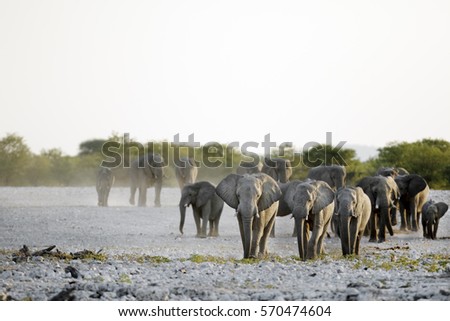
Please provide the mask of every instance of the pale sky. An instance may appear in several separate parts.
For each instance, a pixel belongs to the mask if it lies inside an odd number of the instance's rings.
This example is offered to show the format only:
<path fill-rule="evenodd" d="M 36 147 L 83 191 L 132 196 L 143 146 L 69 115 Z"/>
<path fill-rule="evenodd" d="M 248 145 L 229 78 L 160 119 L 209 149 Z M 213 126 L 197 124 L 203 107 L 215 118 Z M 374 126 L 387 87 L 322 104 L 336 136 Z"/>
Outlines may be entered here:
<path fill-rule="evenodd" d="M 93 138 L 106 138 L 113 133 L 127 133 L 140 142 L 165 139 L 171 141 L 177 132 L 184 141 L 193 133 L 198 142 L 262 142 L 267 133 L 278 144 L 290 140 L 297 148 L 309 141 L 325 142 L 326 132 L 332 132 L 334 145 L 343 139 L 350 144 L 382 146 L 391 141 L 413 141 L 424 138 L 450 139 L 450 0 L 398 1 L 259 1 L 124 1 L 104 0 L 68 1 L 0 0 L 0 138 L 9 133 L 21 134 L 34 152 L 56 147 L 68 154 L 77 154 L 79 142 Z"/>

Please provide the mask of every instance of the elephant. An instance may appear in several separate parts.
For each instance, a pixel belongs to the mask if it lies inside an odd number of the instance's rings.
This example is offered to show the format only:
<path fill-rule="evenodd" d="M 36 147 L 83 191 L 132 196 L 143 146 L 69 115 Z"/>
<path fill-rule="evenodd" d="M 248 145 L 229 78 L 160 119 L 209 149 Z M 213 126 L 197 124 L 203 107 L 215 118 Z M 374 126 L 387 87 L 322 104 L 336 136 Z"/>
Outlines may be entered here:
<path fill-rule="evenodd" d="M 115 179 L 115 178 L 110 168 L 101 167 L 97 174 L 96 184 L 96 188 L 98 196 L 98 206 L 104 206 L 104 207 L 108 206 L 108 200 L 110 191 Z"/>
<path fill-rule="evenodd" d="M 130 192 L 130 197 L 129 201 L 131 205 L 135 205 L 135 194 L 137 189 L 139 189 L 138 206 L 142 207 L 146 207 L 147 192 L 147 188 L 154 185 L 155 187 L 155 198 L 154 203 L 156 208 L 161 206 L 160 197 L 162 186 L 162 182 L 165 175 L 164 166 L 165 168 L 164 160 L 162 156 L 158 154 L 148 153 L 132 162 L 130 168 L 130 181 L 131 185 Z"/>
<path fill-rule="evenodd" d="M 342 251 L 344 256 L 354 254 L 359 256 L 359 251 L 360 243 L 371 214 L 371 203 L 369 198 L 360 187 L 346 187 L 338 190 L 336 194 L 336 214 L 338 222 L 337 227 L 337 233 L 341 240 Z"/>
<path fill-rule="evenodd" d="M 400 230 L 407 230 L 417 231 L 419 227 L 419 221 L 422 208 L 428 197 L 429 191 L 428 185 L 424 178 L 416 174 L 411 174 L 407 175 L 400 175 L 395 178 L 395 181 L 400 191 L 400 198 L 399 207 L 401 222 Z"/>
<path fill-rule="evenodd" d="M 197 178 L 198 172 L 198 168 L 194 158 L 183 157 L 174 161 L 175 165 L 175 175 L 181 191 L 185 185 L 195 183 Z"/>
<path fill-rule="evenodd" d="M 344 166 L 334 165 L 329 166 L 321 166 L 315 167 L 310 169 L 307 176 L 309 179 L 325 181 L 334 191 L 342 187 L 345 187 L 346 181 L 346 170 Z"/>
<path fill-rule="evenodd" d="M 182 195 L 179 203 L 180 215 L 180 221 L 179 230 L 182 235 L 185 220 L 186 208 L 190 205 L 192 205 L 193 213 L 197 231 L 196 237 L 205 238 L 207 237 L 206 231 L 208 221 L 210 228 L 208 236 L 219 237 L 219 223 L 224 205 L 223 201 L 216 193 L 214 185 L 206 181 L 201 181 L 196 183 L 185 185 L 182 190 Z"/>
<path fill-rule="evenodd" d="M 278 201 L 281 197 L 281 191 L 276 181 L 268 175 L 263 173 L 247 175 L 230 174 L 223 179 L 218 185 L 216 189 L 217 194 L 224 200 L 226 204 L 235 209 L 237 216 L 244 253 L 244 258 L 256 258 L 258 253 L 258 257 L 265 257 L 268 253 L 268 237 L 273 226 L 278 208 Z"/>
<path fill-rule="evenodd" d="M 371 213 L 369 223 L 370 235 L 369 242 L 384 242 L 386 239 L 386 228 L 391 236 L 394 235 L 391 218 L 392 214 L 396 212 L 397 204 L 400 195 L 399 190 L 393 178 L 376 175 L 378 176 L 364 177 L 357 185 L 357 187 L 361 187 L 366 195 L 369 197 L 371 204 Z M 378 228 L 378 236 L 377 233 L 377 224 Z"/>
<path fill-rule="evenodd" d="M 257 159 L 250 162 L 247 162 L 241 161 L 238 168 L 236 170 L 236 174 L 241 175 L 247 174 L 251 174 L 260 173 L 262 169 L 262 166 L 258 159 Z"/>
<path fill-rule="evenodd" d="M 262 167 L 261 172 L 266 174 L 272 177 L 276 181 L 281 183 L 285 183 L 289 181 L 289 180 L 292 175 L 292 171 L 291 162 L 287 159 L 277 158 L 265 157 L 263 163 Z"/>
<path fill-rule="evenodd" d="M 306 181 L 294 181 L 283 187 L 284 192 L 283 197 L 280 216 L 288 210 L 292 212 L 293 217 L 295 220 L 295 228 L 297 231 L 297 238 L 299 257 L 303 260 L 316 258 L 318 254 L 324 254 L 323 241 L 332 218 L 335 206 L 334 201 L 335 193 L 326 182 L 313 180 Z M 310 230 L 313 231 L 310 238 Z"/>
<path fill-rule="evenodd" d="M 400 167 L 399 168 L 389 167 L 382 167 L 380 168 L 379 168 L 376 174 L 377 175 L 386 176 L 384 177 L 390 176 L 394 178 L 394 179 L 399 175 L 406 175 L 410 173 L 405 169 Z"/>
<path fill-rule="evenodd" d="M 436 239 L 436 236 L 440 218 L 447 212 L 449 207 L 446 203 L 442 202 L 437 203 L 431 200 L 423 204 L 422 211 L 422 218 L 423 234 L 424 238 L 432 239 Z"/>

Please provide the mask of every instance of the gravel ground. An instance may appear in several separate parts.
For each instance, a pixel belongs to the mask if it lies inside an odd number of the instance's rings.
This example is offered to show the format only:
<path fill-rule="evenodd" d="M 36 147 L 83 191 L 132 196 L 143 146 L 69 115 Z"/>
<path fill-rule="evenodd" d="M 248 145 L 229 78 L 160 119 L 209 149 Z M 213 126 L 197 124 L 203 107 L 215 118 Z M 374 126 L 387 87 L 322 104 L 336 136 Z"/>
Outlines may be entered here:
<path fill-rule="evenodd" d="M 192 216 L 188 215 L 183 237 L 178 231 L 179 214 L 177 205 L 180 193 L 179 189 L 162 189 L 162 207 L 137 208 L 127 205 L 129 192 L 127 188 L 112 188 L 109 208 L 97 208 L 95 188 L 0 188 L 0 299 L 29 300 L 49 300 L 59 294 L 61 298 L 82 300 L 450 300 L 450 213 L 441 218 L 437 241 L 423 239 L 421 231 L 414 233 L 397 233 L 384 244 L 369 243 L 366 238 L 362 241 L 360 258 L 342 258 L 339 238 L 332 237 L 326 240 L 327 255 L 317 260 L 305 262 L 298 261 L 296 239 L 291 237 L 294 222 L 288 218 L 277 218 L 275 238 L 269 241 L 270 258 L 264 260 L 254 261 L 242 260 L 242 247 L 234 211 L 225 205 L 219 228 L 220 236 L 216 238 L 195 239 L 195 226 Z M 17 256 L 22 245 L 27 245 L 31 252 L 57 245 L 50 253 L 73 253 L 86 250 L 101 254 L 91 258 L 75 259 L 68 255 L 59 259 L 49 255 L 22 258 Z M 450 191 L 430 191 L 433 199 L 450 203 Z M 153 190 L 149 190 L 149 200 L 153 199 Z"/>

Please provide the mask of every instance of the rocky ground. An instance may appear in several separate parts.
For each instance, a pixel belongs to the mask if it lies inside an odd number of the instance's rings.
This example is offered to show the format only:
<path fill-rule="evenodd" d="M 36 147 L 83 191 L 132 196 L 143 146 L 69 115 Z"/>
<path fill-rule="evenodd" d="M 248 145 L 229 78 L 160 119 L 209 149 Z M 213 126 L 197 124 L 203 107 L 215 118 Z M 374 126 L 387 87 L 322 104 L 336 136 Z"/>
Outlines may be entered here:
<path fill-rule="evenodd" d="M 339 239 L 333 237 L 326 240 L 326 255 L 316 260 L 305 262 L 298 261 L 296 240 L 291 237 L 293 221 L 288 218 L 278 218 L 276 225 L 276 238 L 269 240 L 270 258 L 263 260 L 242 260 L 242 247 L 234 211 L 226 206 L 219 226 L 220 238 L 195 239 L 195 226 L 191 216 L 187 217 L 184 236 L 178 232 L 179 216 L 177 205 L 180 191 L 176 189 L 163 189 L 161 208 L 139 208 L 128 206 L 128 188 L 114 188 L 111 193 L 109 208 L 96 207 L 95 188 L 0 188 L 0 300 L 39 300 L 62 299 L 87 300 L 450 300 L 450 213 L 444 216 L 439 227 L 438 240 L 424 240 L 420 231 L 415 233 L 398 232 L 385 243 L 375 244 L 363 239 L 360 257 L 342 258 Z M 431 191 L 431 198 L 450 203 L 450 191 Z M 56 245 L 45 253 L 35 253 L 52 245 Z M 153 197 L 151 189 L 149 199 Z"/>

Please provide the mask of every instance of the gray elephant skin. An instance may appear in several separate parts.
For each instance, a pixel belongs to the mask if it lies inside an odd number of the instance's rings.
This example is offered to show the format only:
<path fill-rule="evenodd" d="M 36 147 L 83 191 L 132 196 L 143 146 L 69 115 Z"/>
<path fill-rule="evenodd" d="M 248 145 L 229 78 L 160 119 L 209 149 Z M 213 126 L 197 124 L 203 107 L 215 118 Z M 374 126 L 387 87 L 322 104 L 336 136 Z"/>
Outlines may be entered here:
<path fill-rule="evenodd" d="M 180 215 L 180 221 L 179 230 L 181 234 L 183 234 L 186 212 L 187 207 L 192 206 L 194 219 L 196 226 L 197 232 L 196 236 L 202 238 L 208 237 L 206 233 L 208 221 L 210 228 L 208 236 L 216 237 L 219 236 L 219 223 L 223 208 L 224 202 L 216 193 L 214 185 L 206 181 L 202 181 L 184 186 L 182 190 L 182 195 L 179 203 Z"/>
<path fill-rule="evenodd" d="M 401 197 L 400 195 L 399 207 L 401 223 L 400 230 L 407 230 L 417 231 L 419 227 L 420 214 L 429 194 L 429 188 L 427 183 L 424 178 L 416 174 L 411 174 L 407 175 L 400 175 L 395 178 L 395 181 L 400 191 Z"/>
<path fill-rule="evenodd" d="M 155 186 L 155 199 L 154 201 L 155 207 L 161 206 L 160 197 L 163 179 L 165 174 L 164 169 L 165 166 L 163 157 L 158 154 L 149 153 L 133 161 L 130 167 L 130 197 L 129 201 L 131 205 L 135 205 L 135 194 L 137 189 L 139 190 L 138 201 L 138 206 L 145 207 L 147 198 L 147 191 L 148 187 Z"/>
<path fill-rule="evenodd" d="M 344 166 L 334 165 L 329 166 L 320 166 L 312 168 L 308 171 L 308 179 L 319 180 L 326 182 L 334 191 L 342 187 L 345 187 L 346 183 L 346 170 Z"/>
<path fill-rule="evenodd" d="M 216 189 L 217 194 L 231 207 L 236 210 L 237 217 L 244 251 L 244 258 L 266 257 L 268 253 L 268 237 L 275 221 L 276 213 L 278 209 L 278 201 L 281 196 L 281 191 L 276 181 L 269 176 L 263 173 L 247 175 L 230 174 L 219 183 Z"/>
<path fill-rule="evenodd" d="M 98 172 L 97 174 L 96 183 L 96 189 L 98 196 L 98 206 L 104 207 L 108 206 L 108 200 L 110 191 L 115 179 L 111 169 L 103 167 L 101 167 Z"/>
<path fill-rule="evenodd" d="M 448 211 L 448 205 L 443 202 L 435 202 L 431 200 L 423 204 L 422 213 L 422 217 L 423 237 L 430 239 L 436 239 L 437 229 L 438 231 L 439 221 L 441 217 Z"/>
<path fill-rule="evenodd" d="M 379 168 L 376 174 L 377 175 L 385 176 L 386 177 L 390 176 L 394 178 L 394 179 L 399 175 L 408 175 L 409 173 L 406 169 L 399 167 L 397 168 L 393 167 L 381 167 L 383 168 Z"/>
<path fill-rule="evenodd" d="M 337 233 L 341 240 L 342 252 L 344 256 L 354 254 L 359 255 L 360 242 L 364 233 L 365 229 L 370 217 L 371 211 L 371 203 L 369 198 L 360 187 L 346 187 L 338 190 L 336 194 L 336 201 L 337 229 Z"/>
<path fill-rule="evenodd" d="M 362 188 L 365 194 L 369 197 L 371 204 L 371 213 L 369 221 L 370 237 L 368 242 L 384 242 L 386 239 L 386 228 L 390 235 L 394 235 L 391 218 L 391 214 L 396 212 L 397 204 L 400 195 L 399 190 L 393 178 L 391 177 L 386 177 L 379 175 L 377 176 L 365 177 L 356 185 Z M 377 232 L 377 227 L 378 229 L 378 235 Z"/>
<path fill-rule="evenodd" d="M 175 169 L 175 175 L 180 188 L 182 190 L 184 186 L 188 184 L 192 184 L 196 182 L 198 173 L 198 168 L 194 158 L 183 157 L 174 161 Z"/>
<path fill-rule="evenodd" d="M 285 215 L 291 211 L 295 222 L 295 228 L 297 231 L 297 239 L 299 255 L 302 260 L 316 258 L 318 254 L 324 254 L 323 240 L 326 235 L 327 229 L 331 221 L 335 206 L 334 201 L 335 194 L 331 188 L 327 183 L 322 181 L 309 180 L 307 181 L 292 181 L 282 187 L 283 193 L 283 198 L 280 202 L 280 216 Z"/>
<path fill-rule="evenodd" d="M 273 178 L 276 182 L 284 183 L 288 182 L 292 174 L 292 170 L 291 163 L 288 159 L 277 158 L 265 157 L 263 161 L 261 172 L 266 174 Z"/>

